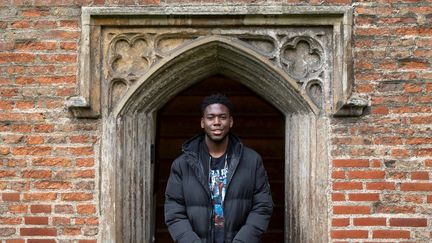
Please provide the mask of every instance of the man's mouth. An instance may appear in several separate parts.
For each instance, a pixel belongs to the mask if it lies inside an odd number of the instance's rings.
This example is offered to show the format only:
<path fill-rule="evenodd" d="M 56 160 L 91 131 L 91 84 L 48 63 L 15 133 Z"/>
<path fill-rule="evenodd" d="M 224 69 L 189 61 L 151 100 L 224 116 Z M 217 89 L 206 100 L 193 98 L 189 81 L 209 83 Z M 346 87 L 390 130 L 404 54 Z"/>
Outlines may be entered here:
<path fill-rule="evenodd" d="M 223 131 L 224 130 L 212 130 L 212 133 L 215 135 L 221 135 Z"/>

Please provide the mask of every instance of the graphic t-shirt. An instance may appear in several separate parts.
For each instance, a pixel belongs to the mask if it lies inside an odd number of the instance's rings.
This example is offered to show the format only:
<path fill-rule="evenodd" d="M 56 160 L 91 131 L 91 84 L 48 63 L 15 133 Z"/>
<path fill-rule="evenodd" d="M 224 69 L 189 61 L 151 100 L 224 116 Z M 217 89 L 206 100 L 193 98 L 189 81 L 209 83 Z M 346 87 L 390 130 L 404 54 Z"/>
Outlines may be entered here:
<path fill-rule="evenodd" d="M 214 216 L 214 243 L 224 243 L 224 220 L 223 203 L 225 196 L 228 175 L 227 156 L 225 153 L 224 155 L 218 158 L 211 158 L 211 169 L 209 175 L 209 183 L 211 194 L 213 200 Z"/>

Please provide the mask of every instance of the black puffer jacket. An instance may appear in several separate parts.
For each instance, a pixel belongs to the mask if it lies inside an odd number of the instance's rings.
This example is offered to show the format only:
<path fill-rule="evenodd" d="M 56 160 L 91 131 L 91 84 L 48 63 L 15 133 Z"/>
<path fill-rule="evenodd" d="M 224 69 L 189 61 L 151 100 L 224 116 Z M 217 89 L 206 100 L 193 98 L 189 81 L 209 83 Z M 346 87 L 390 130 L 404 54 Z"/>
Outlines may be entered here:
<path fill-rule="evenodd" d="M 208 167 L 200 160 L 201 147 L 204 140 L 204 135 L 199 135 L 187 141 L 183 146 L 183 154 L 173 162 L 166 190 L 165 213 L 165 220 L 172 238 L 179 243 L 213 243 L 213 236 L 212 205 L 208 182 Z M 271 194 L 266 172 L 263 166 L 261 157 L 253 150 L 243 145 L 238 138 L 230 133 L 230 143 L 232 154 L 229 158 L 229 170 L 226 194 L 224 202 L 225 232 L 225 243 L 256 243 L 260 242 L 261 235 L 266 231 L 273 209 Z"/>

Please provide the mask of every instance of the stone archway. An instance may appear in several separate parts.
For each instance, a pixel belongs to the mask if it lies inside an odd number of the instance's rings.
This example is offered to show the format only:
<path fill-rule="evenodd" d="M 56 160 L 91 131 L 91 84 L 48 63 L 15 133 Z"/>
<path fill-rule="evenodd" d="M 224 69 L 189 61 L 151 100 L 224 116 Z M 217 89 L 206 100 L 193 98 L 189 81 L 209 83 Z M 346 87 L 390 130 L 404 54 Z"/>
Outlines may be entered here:
<path fill-rule="evenodd" d="M 264 97 L 284 114 L 286 121 L 286 179 L 286 212 L 286 239 L 292 242 L 306 242 L 312 239 L 322 239 L 326 234 L 326 199 L 325 190 L 327 178 L 325 161 L 320 163 L 319 158 L 325 158 L 324 142 L 325 124 L 318 116 L 318 110 L 308 97 L 301 94 L 288 76 L 276 69 L 265 60 L 260 59 L 252 51 L 218 37 L 211 37 L 189 46 L 173 58 L 157 68 L 153 74 L 139 80 L 134 89 L 128 90 L 127 95 L 120 101 L 121 105 L 106 118 L 103 141 L 109 141 L 102 151 L 102 160 L 113 161 L 112 178 L 106 178 L 105 183 L 112 185 L 110 194 L 115 202 L 102 201 L 107 210 L 116 212 L 102 216 L 111 218 L 103 221 L 116 222 L 117 230 L 106 232 L 106 239 L 112 239 L 114 231 L 117 242 L 151 242 L 152 203 L 153 163 L 152 147 L 155 137 L 155 112 L 175 95 L 204 77 L 218 73 L 234 78 Z"/>
<path fill-rule="evenodd" d="M 338 8 L 307 9 L 283 7 L 275 9 L 254 8 L 239 10 L 234 6 L 214 6 L 205 11 L 191 7 L 180 6 L 176 11 L 184 15 L 160 17 L 167 9 L 115 9 L 93 8 L 83 9 L 83 38 L 81 52 L 81 96 L 71 98 L 68 102 L 69 108 L 79 117 L 89 117 L 102 116 L 103 132 L 99 161 L 101 168 L 100 178 L 101 242 L 152 242 L 153 203 L 152 198 L 154 159 L 153 145 L 155 140 L 156 112 L 176 94 L 204 78 L 218 73 L 236 80 L 264 98 L 284 114 L 286 143 L 285 152 L 285 242 L 324 242 L 328 240 L 327 198 L 328 158 L 326 144 L 327 125 L 326 115 L 331 114 L 355 114 L 363 104 L 350 101 L 351 87 L 349 76 L 349 61 L 350 9 Z M 301 57 L 308 58 L 306 67 L 294 62 Z M 129 58 L 141 50 L 143 55 L 137 55 L 140 65 Z M 307 18 L 301 17 L 299 13 L 308 14 Z M 134 15 L 123 19 L 121 15 Z"/>

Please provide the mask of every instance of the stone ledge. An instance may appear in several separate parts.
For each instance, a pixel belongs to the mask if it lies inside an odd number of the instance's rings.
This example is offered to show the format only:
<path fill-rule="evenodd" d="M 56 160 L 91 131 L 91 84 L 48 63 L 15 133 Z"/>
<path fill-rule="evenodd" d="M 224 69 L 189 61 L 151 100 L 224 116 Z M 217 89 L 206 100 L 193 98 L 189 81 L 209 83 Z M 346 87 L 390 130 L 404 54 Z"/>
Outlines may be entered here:
<path fill-rule="evenodd" d="M 364 110 L 368 105 L 369 107 L 369 101 L 368 99 L 364 97 L 360 97 L 353 95 L 347 101 L 334 115 L 334 117 L 358 117 L 363 115 Z"/>

